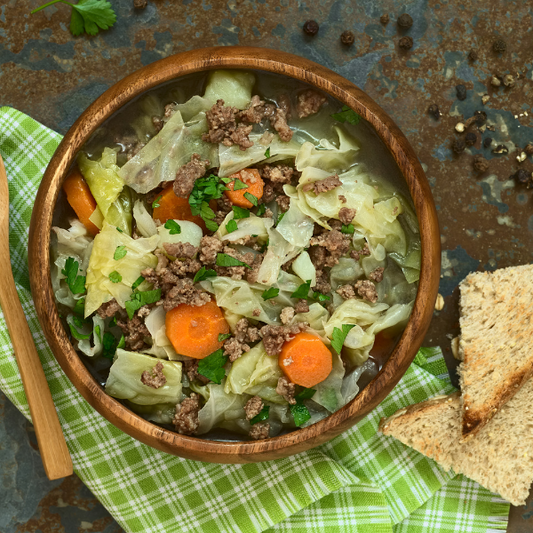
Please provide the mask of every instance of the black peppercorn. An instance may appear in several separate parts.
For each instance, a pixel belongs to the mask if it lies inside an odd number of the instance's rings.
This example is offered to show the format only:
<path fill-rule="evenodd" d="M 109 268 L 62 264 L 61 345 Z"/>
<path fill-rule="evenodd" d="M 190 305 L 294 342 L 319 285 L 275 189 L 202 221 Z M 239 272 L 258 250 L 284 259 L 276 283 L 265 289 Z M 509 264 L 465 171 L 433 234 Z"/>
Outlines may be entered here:
<path fill-rule="evenodd" d="M 492 47 L 494 52 L 498 53 L 502 53 L 506 51 L 507 46 L 505 41 L 501 39 L 495 40 Z"/>
<path fill-rule="evenodd" d="M 483 145 L 485 148 L 489 148 L 491 146 L 493 139 L 489 137 L 486 137 L 483 141 Z"/>
<path fill-rule="evenodd" d="M 413 24 L 413 20 L 411 16 L 408 14 L 401 14 L 397 20 L 397 23 L 401 28 L 406 29 L 410 28 Z"/>
<path fill-rule="evenodd" d="M 404 50 L 410 50 L 414 44 L 413 41 L 412 37 L 408 36 L 403 36 L 399 41 L 399 47 Z"/>
<path fill-rule="evenodd" d="M 465 85 L 461 84 L 460 84 L 455 87 L 458 100 L 465 100 L 467 96 L 467 91 Z"/>
<path fill-rule="evenodd" d="M 457 139 L 453 142 L 452 146 L 452 150 L 457 154 L 461 153 L 465 150 L 466 146 L 465 142 L 461 139 Z"/>
<path fill-rule="evenodd" d="M 465 137 L 465 142 L 467 146 L 474 146 L 477 140 L 477 136 L 476 134 L 472 132 L 468 132 Z"/>
<path fill-rule="evenodd" d="M 313 20 L 309 20 L 307 21 L 306 21 L 303 27 L 303 31 L 308 35 L 313 36 L 317 34 L 319 30 L 319 26 L 317 22 Z"/>
<path fill-rule="evenodd" d="M 381 24 L 386 25 L 389 23 L 390 19 L 389 15 L 386 13 L 381 16 L 380 19 Z"/>
<path fill-rule="evenodd" d="M 355 40 L 355 36 L 353 32 L 351 31 L 344 31 L 341 35 L 340 39 L 342 44 L 349 46 L 353 45 L 353 44 Z"/>
<path fill-rule="evenodd" d="M 477 61 L 478 59 L 478 54 L 475 50 L 471 50 L 469 53 L 468 58 L 471 61 Z"/>
<path fill-rule="evenodd" d="M 528 183 L 532 176 L 530 172 L 529 172 L 524 169 L 519 169 L 514 175 L 515 178 L 518 182 L 523 183 Z"/>
<path fill-rule="evenodd" d="M 474 116 L 476 119 L 476 123 L 478 126 L 482 126 L 487 120 L 487 115 L 485 111 L 479 111 L 479 110 L 474 112 Z"/>
<path fill-rule="evenodd" d="M 531 143 L 529 143 L 525 146 L 524 151 L 527 155 L 533 155 L 533 144 Z"/>
<path fill-rule="evenodd" d="M 437 121 L 440 118 L 441 114 L 438 105 L 434 104 L 431 104 L 428 108 L 428 113 L 434 117 Z"/>
<path fill-rule="evenodd" d="M 474 157 L 473 161 L 473 165 L 474 169 L 475 170 L 479 172 L 483 172 L 487 171 L 489 167 L 489 162 L 481 155 L 479 154 Z"/>

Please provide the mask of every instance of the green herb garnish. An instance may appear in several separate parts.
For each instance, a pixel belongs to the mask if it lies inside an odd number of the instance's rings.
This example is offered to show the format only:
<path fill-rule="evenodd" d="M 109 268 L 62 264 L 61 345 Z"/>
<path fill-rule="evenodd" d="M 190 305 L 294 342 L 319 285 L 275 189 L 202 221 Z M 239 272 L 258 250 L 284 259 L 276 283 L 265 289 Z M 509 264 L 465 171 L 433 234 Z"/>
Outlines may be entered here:
<path fill-rule="evenodd" d="M 198 373 L 209 379 L 215 383 L 220 384 L 225 375 L 224 365 L 226 364 L 228 357 L 223 354 L 223 349 L 220 349 L 198 361 Z"/>
<path fill-rule="evenodd" d="M 116 271 L 114 271 L 110 273 L 109 276 L 110 281 L 114 283 L 118 283 L 122 281 L 122 277 L 120 273 Z"/>
<path fill-rule="evenodd" d="M 101 343 L 102 341 L 101 330 L 100 325 L 96 325 L 94 329 L 95 336 L 97 336 Z"/>
<path fill-rule="evenodd" d="M 295 292 L 291 294 L 291 298 L 306 299 L 308 299 L 311 282 L 311 280 L 307 280 L 307 281 L 299 286 Z"/>
<path fill-rule="evenodd" d="M 170 219 L 168 220 L 167 220 L 164 226 L 165 228 L 169 230 L 169 234 L 171 235 L 180 234 L 181 232 L 181 226 L 174 220 Z"/>
<path fill-rule="evenodd" d="M 70 257 L 66 260 L 64 269 L 62 269 L 61 273 L 66 276 L 66 280 L 68 285 L 70 289 L 73 294 L 80 294 L 85 292 L 85 288 L 86 276 L 78 276 L 79 266 L 79 262 Z"/>
<path fill-rule="evenodd" d="M 341 228 L 341 232 L 345 234 L 354 234 L 354 225 L 350 223 L 350 224 L 347 225 L 343 224 Z"/>
<path fill-rule="evenodd" d="M 298 403 L 294 405 L 290 405 L 290 410 L 293 416 L 294 421 L 296 426 L 300 426 L 302 425 L 311 418 L 309 411 L 305 405 L 301 403 Z"/>
<path fill-rule="evenodd" d="M 342 108 L 340 112 L 331 115 L 332 118 L 342 123 L 347 122 L 353 125 L 359 124 L 361 117 L 356 113 L 352 109 L 345 105 Z"/>
<path fill-rule="evenodd" d="M 193 215 L 200 215 L 209 230 L 214 231 L 218 230 L 218 226 L 213 220 L 215 217 L 215 213 L 209 206 L 209 201 L 215 199 L 219 199 L 225 190 L 230 190 L 224 184 L 232 180 L 218 177 L 212 174 L 208 176 L 200 178 L 195 181 L 193 189 L 189 197 L 189 204 Z"/>
<path fill-rule="evenodd" d="M 117 227 L 116 226 L 116 230 L 121 233 L 125 233 L 124 232 L 121 228 Z"/>
<path fill-rule="evenodd" d="M 216 265 L 219 266 L 226 267 L 243 266 L 247 268 L 251 269 L 251 267 L 245 263 L 227 254 L 223 253 L 218 253 L 216 259 Z"/>
<path fill-rule="evenodd" d="M 250 193 L 249 192 L 245 192 L 244 194 L 244 198 L 245 198 L 253 204 L 253 206 L 257 206 L 258 204 L 258 198 Z"/>
<path fill-rule="evenodd" d="M 69 327 L 72 335 L 75 339 L 80 340 L 85 340 L 90 339 L 91 335 L 90 333 L 88 334 L 84 334 L 77 330 L 75 326 L 79 327 L 83 326 L 83 321 L 78 321 L 78 322 L 74 319 L 77 317 L 73 317 L 73 321 L 75 322 L 75 325 L 74 325 L 69 322 Z"/>
<path fill-rule="evenodd" d="M 228 233 L 231 233 L 237 230 L 238 228 L 236 221 L 233 219 L 231 219 L 226 225 L 226 229 Z"/>
<path fill-rule="evenodd" d="M 342 330 L 336 327 L 333 330 L 331 345 L 338 354 L 340 354 L 345 340 L 347 336 L 350 331 L 354 326 L 353 324 L 342 324 Z"/>
<path fill-rule="evenodd" d="M 266 210 L 266 208 L 265 204 L 260 204 L 258 208 L 256 214 L 256 216 L 260 217 L 265 214 Z"/>
<path fill-rule="evenodd" d="M 222 342 L 226 340 L 231 337 L 231 333 L 222 334 L 222 333 L 218 335 L 218 342 Z"/>
<path fill-rule="evenodd" d="M 267 420 L 269 417 L 269 412 L 270 406 L 266 405 L 264 405 L 260 413 L 259 413 L 250 420 L 250 425 L 254 425 L 257 423 Z"/>
<path fill-rule="evenodd" d="M 132 290 L 138 289 L 136 288 L 139 287 L 145 279 L 142 275 L 140 276 L 139 276 L 133 284 L 131 288 L 132 288 Z"/>
<path fill-rule="evenodd" d="M 73 309 L 73 312 L 78 315 L 82 316 L 84 315 L 85 303 L 85 298 L 79 298 L 81 299 L 77 300 L 75 305 Z"/>
<path fill-rule="evenodd" d="M 233 190 L 235 191 L 248 188 L 248 185 L 241 181 L 240 179 L 236 178 L 234 181 L 234 185 Z"/>
<path fill-rule="evenodd" d="M 236 220 L 250 217 L 250 213 L 251 212 L 246 209 L 237 206 L 233 206 L 232 208 L 234 215 L 234 219 Z"/>
<path fill-rule="evenodd" d="M 217 275 L 215 270 L 210 269 L 206 269 L 206 267 L 202 266 L 199 271 L 195 274 L 193 281 L 195 283 L 205 280 L 210 277 L 214 277 Z"/>
<path fill-rule="evenodd" d="M 302 391 L 295 395 L 295 398 L 297 402 L 301 402 L 304 400 L 312 398 L 317 391 L 315 389 L 309 388 L 304 388 Z"/>
<path fill-rule="evenodd" d="M 285 215 L 285 213 L 280 213 L 278 217 L 277 224 L 275 225 L 279 225 L 279 224 L 282 220 Z"/>
<path fill-rule="evenodd" d="M 115 354 L 118 342 L 114 336 L 110 332 L 105 332 L 102 343 L 103 345 L 103 351 L 102 356 L 109 359 L 113 359 Z"/>
<path fill-rule="evenodd" d="M 124 335 L 122 335 L 117 346 L 117 349 L 124 349 L 126 346 L 125 339 Z"/>
<path fill-rule="evenodd" d="M 127 253 L 126 246 L 124 245 L 120 245 L 119 247 L 118 245 L 114 253 L 114 260 L 119 260 L 125 257 Z"/>
<path fill-rule="evenodd" d="M 125 302 L 125 306 L 128 316 L 130 320 L 133 318 L 135 311 L 148 304 L 155 303 L 161 299 L 161 289 L 154 289 L 156 290 L 143 291 L 139 291 L 133 292 L 129 300 Z"/>
<path fill-rule="evenodd" d="M 270 158 L 270 145 L 265 152 L 264 154 L 265 158 Z"/>
<path fill-rule="evenodd" d="M 265 301 L 269 299 L 277 297 L 279 293 L 279 288 L 277 288 L 271 287 L 263 292 L 261 296 Z"/>
<path fill-rule="evenodd" d="M 330 296 L 329 296 L 318 291 L 314 291 L 313 294 L 313 299 L 319 302 L 320 303 L 322 303 L 331 299 Z"/>
<path fill-rule="evenodd" d="M 152 203 L 152 208 L 154 209 L 160 207 L 159 201 L 161 200 L 162 196 L 163 195 L 159 195 Z"/>

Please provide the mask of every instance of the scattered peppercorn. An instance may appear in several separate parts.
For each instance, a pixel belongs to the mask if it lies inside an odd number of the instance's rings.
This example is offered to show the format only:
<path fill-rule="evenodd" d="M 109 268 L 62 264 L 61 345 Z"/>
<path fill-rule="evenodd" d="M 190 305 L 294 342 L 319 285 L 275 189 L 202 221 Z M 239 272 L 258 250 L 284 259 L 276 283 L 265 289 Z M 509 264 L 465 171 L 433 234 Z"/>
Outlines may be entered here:
<path fill-rule="evenodd" d="M 512 177 L 513 177 L 519 182 L 524 184 L 528 182 L 531 178 L 532 177 L 531 173 L 524 169 L 519 169 Z"/>
<path fill-rule="evenodd" d="M 403 36 L 399 41 L 399 47 L 404 50 L 410 50 L 414 44 L 413 41 L 412 37 L 408 36 Z"/>
<path fill-rule="evenodd" d="M 471 50 L 468 56 L 469 60 L 474 61 L 478 60 L 478 54 L 475 50 Z"/>
<path fill-rule="evenodd" d="M 457 98 L 462 101 L 466 99 L 467 95 L 467 91 L 465 85 L 461 84 L 460 84 L 455 87 L 456 91 Z"/>
<path fill-rule="evenodd" d="M 489 137 L 486 137 L 483 141 L 483 145 L 485 148 L 489 148 L 491 146 L 493 139 Z"/>
<path fill-rule="evenodd" d="M 466 146 L 465 142 L 461 139 L 457 139 L 453 142 L 452 146 L 452 150 L 457 154 L 461 153 L 465 150 Z"/>
<path fill-rule="evenodd" d="M 437 121 L 440 118 L 441 114 L 441 113 L 437 104 L 431 104 L 428 108 L 428 113 L 434 117 Z"/>
<path fill-rule="evenodd" d="M 511 88 L 515 86 L 515 78 L 510 74 L 508 74 L 503 77 L 503 82 L 505 86 Z"/>
<path fill-rule="evenodd" d="M 479 172 L 483 172 L 487 171 L 489 167 L 489 162 L 481 155 L 479 154 L 474 157 L 473 162 L 473 169 Z"/>
<path fill-rule="evenodd" d="M 397 22 L 398 26 L 399 26 L 404 29 L 408 29 L 409 28 L 413 25 L 413 21 L 412 17 L 408 14 L 403 14 L 398 17 Z"/>
<path fill-rule="evenodd" d="M 341 35 L 340 39 L 342 44 L 349 46 L 353 45 L 353 44 L 355 40 L 355 36 L 353 32 L 351 31 L 344 31 Z"/>
<path fill-rule="evenodd" d="M 533 144 L 531 143 L 529 143 L 525 146 L 524 151 L 527 155 L 533 155 Z"/>
<path fill-rule="evenodd" d="M 472 132 L 468 132 L 465 136 L 465 142 L 467 146 L 474 146 L 477 140 L 477 136 L 476 134 Z"/>
<path fill-rule="evenodd" d="M 476 119 L 476 123 L 479 127 L 486 123 L 487 119 L 487 115 L 485 111 L 479 110 L 478 110 L 474 112 L 474 116 Z"/>
<path fill-rule="evenodd" d="M 310 20 L 306 21 L 303 27 L 303 32 L 310 36 L 313 36 L 317 34 L 319 30 L 319 26 L 317 22 L 313 20 Z"/>
<path fill-rule="evenodd" d="M 504 145 L 502 144 L 498 144 L 492 151 L 492 153 L 497 154 L 506 154 L 509 152 L 508 148 Z"/>
<path fill-rule="evenodd" d="M 386 25 L 389 23 L 390 19 L 389 15 L 386 13 L 382 15 L 381 14 L 380 20 L 381 24 Z"/>
<path fill-rule="evenodd" d="M 495 40 L 492 47 L 494 52 L 498 53 L 502 53 L 506 51 L 507 46 L 505 41 L 501 39 Z"/>
<path fill-rule="evenodd" d="M 134 8 L 139 9 L 143 9 L 147 7 L 147 0 L 134 0 L 133 5 L 134 3 Z"/>

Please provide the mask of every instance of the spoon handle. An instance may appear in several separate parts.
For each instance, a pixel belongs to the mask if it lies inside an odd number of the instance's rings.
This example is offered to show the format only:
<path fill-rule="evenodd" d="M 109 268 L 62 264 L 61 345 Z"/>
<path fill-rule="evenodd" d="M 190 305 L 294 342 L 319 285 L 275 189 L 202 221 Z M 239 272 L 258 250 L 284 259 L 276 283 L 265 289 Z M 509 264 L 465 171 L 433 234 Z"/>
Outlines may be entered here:
<path fill-rule="evenodd" d="M 25 316 L 16 290 L 9 257 L 9 247 L 6 252 L 0 254 L 0 304 L 7 324 L 28 402 L 42 460 L 47 477 L 51 480 L 68 476 L 73 473 L 73 465 L 56 411 L 49 387 Z"/>

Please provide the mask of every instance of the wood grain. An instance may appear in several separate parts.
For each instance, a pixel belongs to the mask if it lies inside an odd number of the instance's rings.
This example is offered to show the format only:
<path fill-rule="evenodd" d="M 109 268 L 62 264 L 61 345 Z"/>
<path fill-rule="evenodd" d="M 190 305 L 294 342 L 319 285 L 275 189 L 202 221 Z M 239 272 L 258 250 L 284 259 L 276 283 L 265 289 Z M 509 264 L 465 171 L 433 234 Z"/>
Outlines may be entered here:
<path fill-rule="evenodd" d="M 359 421 L 385 398 L 408 368 L 421 344 L 432 316 L 440 275 L 440 239 L 436 213 L 428 182 L 416 157 L 406 138 L 386 113 L 365 93 L 350 82 L 332 71 L 308 60 L 280 51 L 246 47 L 216 47 L 186 52 L 163 59 L 143 68 L 120 81 L 103 94 L 82 114 L 63 139 L 44 176 L 36 201 L 30 233 L 30 278 L 38 315 L 53 352 L 65 372 L 87 401 L 112 423 L 135 438 L 162 451 L 192 459 L 223 463 L 240 463 L 270 460 L 301 452 L 328 441 Z M 93 378 L 73 349 L 59 319 L 51 287 L 49 250 L 52 215 L 61 184 L 78 151 L 91 134 L 115 111 L 132 99 L 149 89 L 184 75 L 219 68 L 252 69 L 281 74 L 317 87 L 353 109 L 372 125 L 393 156 L 405 179 L 412 196 L 421 229 L 422 261 L 419 288 L 411 318 L 392 354 L 380 372 L 354 400 L 335 413 L 314 425 L 282 436 L 255 442 L 218 442 L 180 435 L 149 423 L 106 394 Z"/>
<path fill-rule="evenodd" d="M 73 473 L 73 466 L 51 394 L 32 336 L 17 293 L 10 262 L 9 243 L 9 196 L 6 173 L 0 156 L 0 303 L 9 332 L 29 407 L 45 472 L 50 480 L 66 477 Z"/>

